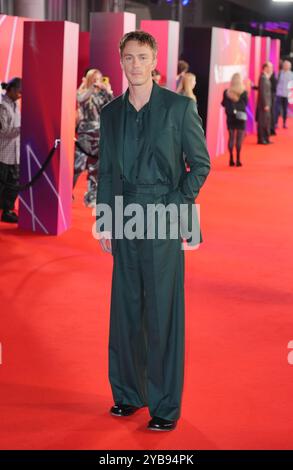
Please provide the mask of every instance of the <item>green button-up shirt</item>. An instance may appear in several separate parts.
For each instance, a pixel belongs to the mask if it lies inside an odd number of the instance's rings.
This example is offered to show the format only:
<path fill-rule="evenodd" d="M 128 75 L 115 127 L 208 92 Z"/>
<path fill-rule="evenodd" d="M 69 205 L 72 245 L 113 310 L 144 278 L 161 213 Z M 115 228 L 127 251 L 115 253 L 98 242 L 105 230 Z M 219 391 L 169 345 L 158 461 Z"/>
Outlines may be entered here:
<path fill-rule="evenodd" d="M 124 150 L 123 154 L 124 158 L 123 166 L 124 170 L 124 180 L 132 184 L 147 184 L 168 183 L 168 179 L 166 173 L 159 166 L 153 150 L 149 131 L 151 96 L 150 101 L 143 106 L 138 112 L 136 110 L 127 97 L 125 109 L 124 140 Z"/>
<path fill-rule="evenodd" d="M 140 172 L 140 164 L 151 152 L 150 146 L 147 137 L 147 129 L 149 113 L 149 103 L 145 104 L 138 112 L 127 98 L 125 116 L 124 143 L 124 177 L 127 182 L 134 184 L 141 183 Z"/>

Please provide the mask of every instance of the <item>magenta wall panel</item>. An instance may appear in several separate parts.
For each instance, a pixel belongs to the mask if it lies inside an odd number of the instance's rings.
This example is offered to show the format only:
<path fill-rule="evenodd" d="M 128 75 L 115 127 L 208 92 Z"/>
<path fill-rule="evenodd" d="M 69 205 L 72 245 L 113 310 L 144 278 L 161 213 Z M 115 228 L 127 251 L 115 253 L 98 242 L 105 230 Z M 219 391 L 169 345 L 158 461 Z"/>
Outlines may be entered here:
<path fill-rule="evenodd" d="M 277 77 L 279 71 L 280 57 L 280 53 L 281 43 L 280 39 L 271 39 L 270 49 L 269 60 L 273 63 L 274 69 L 274 71 Z"/>
<path fill-rule="evenodd" d="M 259 78 L 261 73 L 261 52 L 262 48 L 261 39 L 263 39 L 259 36 L 252 36 L 251 41 L 250 67 L 249 72 L 249 77 L 251 81 L 251 85 L 258 85 Z M 257 95 L 257 91 L 252 89 L 251 90 L 249 101 L 249 110 L 247 128 L 248 133 L 252 133 L 256 131 L 255 113 L 256 109 Z"/>
<path fill-rule="evenodd" d="M 21 184 L 26 183 L 37 172 L 47 156 L 56 139 L 61 138 L 61 143 L 52 160 L 42 176 L 30 189 L 24 191 L 20 193 L 19 226 L 32 231 L 55 235 L 62 233 L 70 227 L 71 219 L 73 163 L 74 147 L 76 91 L 78 56 L 78 44 L 79 26 L 73 23 L 65 22 L 26 22 L 24 28 L 23 83 L 21 146 Z"/>
<path fill-rule="evenodd" d="M 90 40 L 90 66 L 94 68 L 98 68 L 104 75 L 109 77 L 115 97 L 125 91 L 128 85 L 125 77 L 121 69 L 119 51 L 119 43 L 122 36 L 126 33 L 136 29 L 136 14 L 123 12 L 123 13 L 102 12 L 100 13 L 91 13 Z"/>
<path fill-rule="evenodd" d="M 153 35 L 157 41 L 158 45 L 158 63 L 157 67 L 162 76 L 161 83 L 171 90 L 176 91 L 176 80 L 179 49 L 179 29 L 180 27 L 179 22 L 164 20 L 142 20 L 140 29 L 141 29 Z"/>
<path fill-rule="evenodd" d="M 269 37 L 261 37 L 261 59 L 260 57 L 261 63 L 261 67 L 265 62 L 269 61 L 270 57 L 271 38 Z"/>
<path fill-rule="evenodd" d="M 224 109 L 221 105 L 224 90 L 228 88 L 232 75 L 237 72 L 241 74 L 244 80 L 248 79 L 249 72 L 251 35 L 248 33 L 219 28 L 212 28 L 212 33 L 210 63 L 210 70 L 208 100 L 207 125 L 206 131 L 208 148 L 211 156 L 216 156 L 222 154 L 226 151 L 226 118 Z"/>
<path fill-rule="evenodd" d="M 80 32 L 79 35 L 78 61 L 78 76 L 77 81 L 78 87 L 80 84 L 83 76 L 86 69 L 89 68 L 90 60 L 90 33 L 88 32 Z"/>

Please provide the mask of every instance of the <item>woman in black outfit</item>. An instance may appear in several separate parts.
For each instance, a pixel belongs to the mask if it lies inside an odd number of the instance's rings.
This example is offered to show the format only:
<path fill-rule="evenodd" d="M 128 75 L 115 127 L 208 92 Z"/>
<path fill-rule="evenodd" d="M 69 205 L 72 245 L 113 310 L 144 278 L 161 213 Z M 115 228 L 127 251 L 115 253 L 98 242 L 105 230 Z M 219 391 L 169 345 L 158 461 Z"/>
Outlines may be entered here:
<path fill-rule="evenodd" d="M 240 73 L 235 73 L 232 77 L 230 87 L 224 91 L 222 105 L 225 109 L 227 117 L 227 126 L 229 134 L 228 146 L 230 157 L 229 165 L 234 167 L 235 163 L 233 157 L 233 149 L 236 142 L 236 166 L 242 166 L 240 159 L 241 148 L 246 130 L 246 121 L 247 119 L 246 108 L 248 101 L 248 94 L 245 88 Z"/>

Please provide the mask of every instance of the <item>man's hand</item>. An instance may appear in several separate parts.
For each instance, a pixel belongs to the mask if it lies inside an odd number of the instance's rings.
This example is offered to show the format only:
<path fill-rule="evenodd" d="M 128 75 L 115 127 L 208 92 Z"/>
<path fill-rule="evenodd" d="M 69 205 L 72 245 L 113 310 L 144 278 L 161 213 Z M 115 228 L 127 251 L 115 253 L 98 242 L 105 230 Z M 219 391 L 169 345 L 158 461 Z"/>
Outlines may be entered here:
<path fill-rule="evenodd" d="M 111 232 L 103 231 L 105 232 L 99 232 L 98 235 L 99 242 L 101 247 L 104 252 L 110 253 L 112 252 L 111 239 L 112 237 Z"/>
<path fill-rule="evenodd" d="M 269 106 L 265 106 L 264 109 L 264 110 L 268 112 L 270 109 L 270 107 Z"/>

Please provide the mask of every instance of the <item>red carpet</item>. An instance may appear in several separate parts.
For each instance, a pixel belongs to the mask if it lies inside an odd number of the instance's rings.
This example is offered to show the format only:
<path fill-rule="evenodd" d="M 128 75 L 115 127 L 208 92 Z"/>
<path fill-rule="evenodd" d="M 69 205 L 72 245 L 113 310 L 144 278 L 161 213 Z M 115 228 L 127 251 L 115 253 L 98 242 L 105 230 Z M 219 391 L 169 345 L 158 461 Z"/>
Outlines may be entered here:
<path fill-rule="evenodd" d="M 107 374 L 107 353 L 111 272 L 111 256 L 102 253 L 90 232 L 94 221 L 90 210 L 82 206 L 84 179 L 80 181 L 74 206 L 72 230 L 57 238 L 30 234 L 0 223 L 1 291 L 1 311 L 0 340 L 2 347 L 0 402 L 0 449 L 292 449 L 293 413 L 293 366 L 288 363 L 288 342 L 293 339 L 293 233 L 292 229 L 293 203 L 293 125 L 290 130 L 280 130 L 272 146 L 256 146 L 254 137 L 248 137 L 243 150 L 243 168 L 229 168 L 227 155 L 214 160 L 212 172 L 199 198 L 204 242 L 200 249 L 186 253 L 186 367 L 182 417 L 175 432 L 167 433 L 153 433 L 145 430 L 149 416 L 146 409 L 127 419 L 116 419 L 107 413 L 112 403 Z"/>

